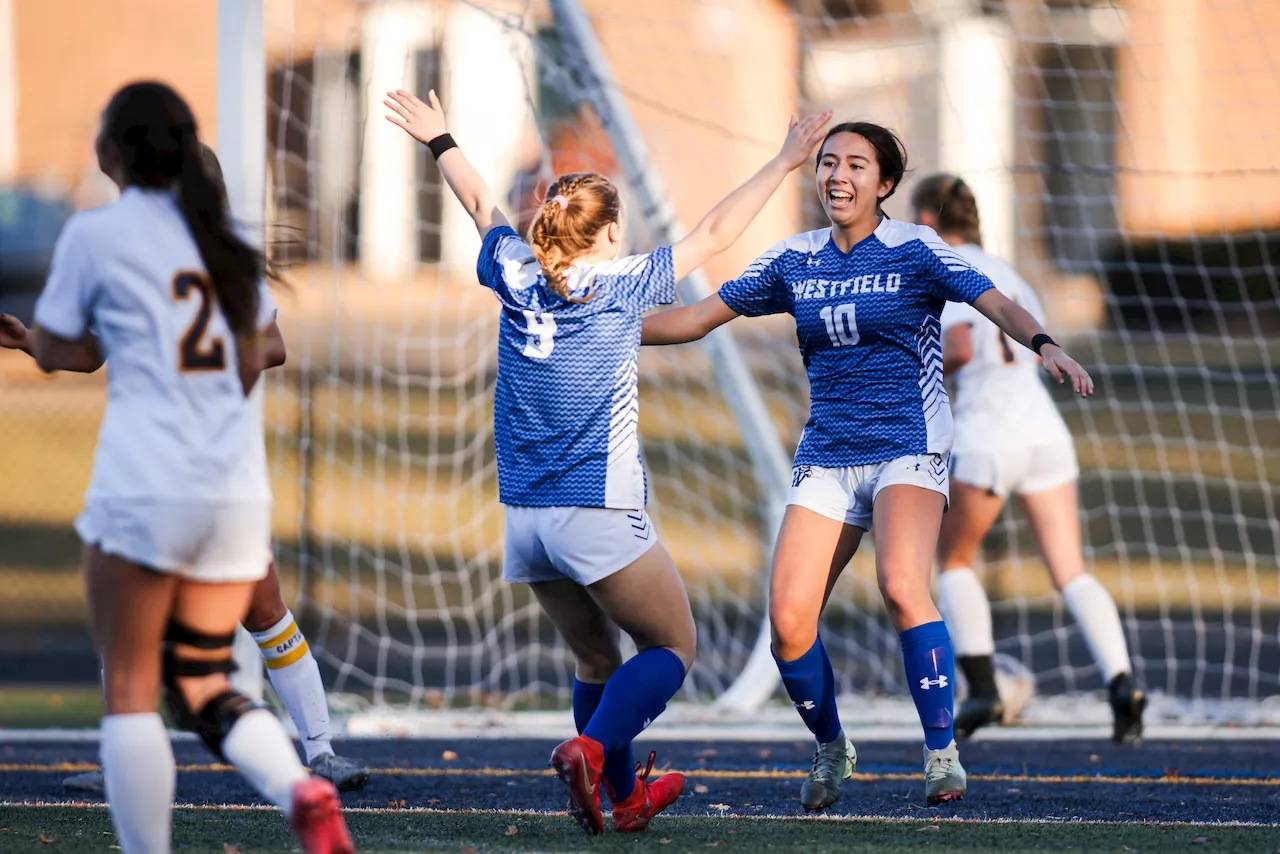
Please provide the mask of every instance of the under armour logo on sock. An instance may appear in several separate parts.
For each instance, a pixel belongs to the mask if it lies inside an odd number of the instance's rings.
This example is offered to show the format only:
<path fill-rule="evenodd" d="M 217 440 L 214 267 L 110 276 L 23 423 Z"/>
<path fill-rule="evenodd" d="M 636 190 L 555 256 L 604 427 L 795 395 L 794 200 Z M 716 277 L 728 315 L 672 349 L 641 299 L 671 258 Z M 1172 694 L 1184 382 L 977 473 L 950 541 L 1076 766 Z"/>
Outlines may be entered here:
<path fill-rule="evenodd" d="M 932 680 L 927 677 L 920 679 L 920 686 L 922 690 L 929 690 L 931 686 L 935 686 L 939 688 L 944 688 L 948 686 L 948 681 L 945 674 L 941 674 L 936 680 Z"/>
<path fill-rule="evenodd" d="M 816 704 L 810 700 L 806 700 L 801 702 L 797 702 L 794 704 L 797 709 L 811 710 L 816 708 Z"/>

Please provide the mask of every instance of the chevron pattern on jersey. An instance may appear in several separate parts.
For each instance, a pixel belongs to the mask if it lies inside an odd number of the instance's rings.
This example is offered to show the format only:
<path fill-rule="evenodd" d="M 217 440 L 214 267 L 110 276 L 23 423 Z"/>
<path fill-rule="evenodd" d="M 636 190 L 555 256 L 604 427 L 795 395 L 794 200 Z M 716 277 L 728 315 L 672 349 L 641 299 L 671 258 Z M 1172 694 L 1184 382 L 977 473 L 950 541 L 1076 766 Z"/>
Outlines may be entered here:
<path fill-rule="evenodd" d="M 940 323 L 938 317 L 926 317 L 916 335 L 916 343 L 921 365 L 919 380 L 925 419 L 932 418 L 937 412 L 939 407 L 947 404 L 943 381 L 943 362 Z"/>
<path fill-rule="evenodd" d="M 549 290 L 527 244 L 510 228 L 491 229 L 482 245 L 476 271 L 481 283 L 492 290 L 502 305 L 494 414 L 500 500 L 506 504 L 526 506 L 574 506 L 640 510 L 645 504 L 645 476 L 639 460 L 638 417 L 638 359 L 642 313 L 675 299 L 674 269 L 670 247 L 597 265 L 575 265 L 568 274 L 571 292 L 586 302 L 566 301 Z M 539 341 L 539 336 L 553 336 L 554 341 Z"/>
<path fill-rule="evenodd" d="M 928 228 L 886 219 L 866 238 L 843 253 L 826 229 L 787 238 L 757 259 L 743 276 L 722 286 L 719 293 L 728 307 L 744 315 L 792 313 L 810 387 L 810 415 L 793 462 L 797 466 L 839 467 L 871 464 L 924 453 L 947 453 L 952 441 L 949 402 L 942 383 L 941 311 L 947 300 L 972 302 L 992 286 L 989 279 L 962 260 Z"/>

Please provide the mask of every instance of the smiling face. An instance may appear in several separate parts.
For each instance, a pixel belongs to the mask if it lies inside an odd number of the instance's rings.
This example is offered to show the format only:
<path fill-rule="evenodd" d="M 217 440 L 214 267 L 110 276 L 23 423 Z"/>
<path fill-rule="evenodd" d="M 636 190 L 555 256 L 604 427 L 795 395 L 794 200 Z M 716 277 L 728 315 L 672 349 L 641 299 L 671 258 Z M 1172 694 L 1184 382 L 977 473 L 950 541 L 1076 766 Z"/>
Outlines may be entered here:
<path fill-rule="evenodd" d="M 824 209 L 834 227 L 848 229 L 877 221 L 879 201 L 888 194 L 893 184 L 892 179 L 882 180 L 876 150 L 866 138 L 859 134 L 850 132 L 840 132 L 829 137 L 822 147 L 816 172 L 816 187 Z"/>

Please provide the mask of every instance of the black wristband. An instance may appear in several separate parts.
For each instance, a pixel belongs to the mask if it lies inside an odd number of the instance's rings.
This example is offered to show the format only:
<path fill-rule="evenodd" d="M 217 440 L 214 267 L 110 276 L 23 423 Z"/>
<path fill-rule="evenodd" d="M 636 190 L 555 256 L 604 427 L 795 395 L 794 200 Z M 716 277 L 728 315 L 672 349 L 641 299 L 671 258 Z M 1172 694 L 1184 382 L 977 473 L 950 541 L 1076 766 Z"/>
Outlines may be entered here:
<path fill-rule="evenodd" d="M 1047 344 L 1058 346 L 1048 334 L 1040 333 L 1033 337 L 1031 343 L 1031 347 L 1037 355 L 1040 355 L 1042 347 Z"/>
<path fill-rule="evenodd" d="M 453 148 L 457 148 L 457 144 L 449 133 L 444 133 L 430 140 L 426 144 L 437 161 L 443 153 Z"/>

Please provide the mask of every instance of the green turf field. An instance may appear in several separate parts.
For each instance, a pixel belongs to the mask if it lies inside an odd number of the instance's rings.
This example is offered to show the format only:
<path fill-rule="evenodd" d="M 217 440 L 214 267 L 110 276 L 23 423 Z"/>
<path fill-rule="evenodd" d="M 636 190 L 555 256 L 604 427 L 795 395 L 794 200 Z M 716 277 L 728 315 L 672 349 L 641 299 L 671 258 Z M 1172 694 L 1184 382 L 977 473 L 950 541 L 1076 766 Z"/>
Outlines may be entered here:
<path fill-rule="evenodd" d="M 574 852 L 656 851 L 664 854 L 718 850 L 728 852 L 802 851 L 811 854 L 938 852 L 1044 852 L 1203 851 L 1218 854 L 1269 854 L 1280 851 L 1280 835 L 1274 827 L 1061 823 L 1003 823 L 915 819 L 770 819 L 698 817 L 657 819 L 644 836 L 586 837 L 564 816 L 517 813 L 453 813 L 390 809 L 348 812 L 348 822 L 362 854 L 513 851 Z M 177 809 L 174 820 L 174 849 L 189 854 L 261 854 L 297 851 L 283 819 L 272 810 L 219 808 Z M 108 815 L 102 807 L 0 807 L 0 851 L 105 852 L 115 843 Z"/>

